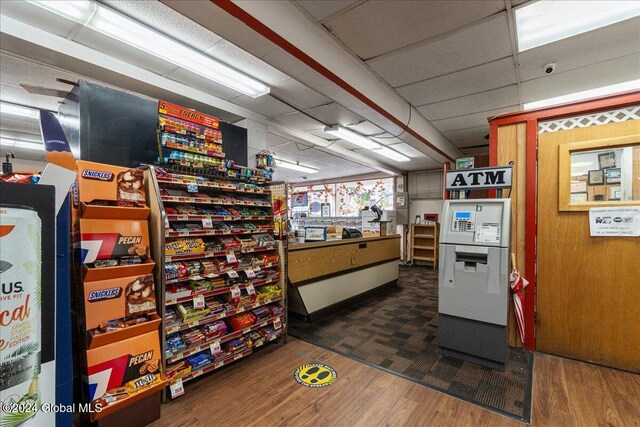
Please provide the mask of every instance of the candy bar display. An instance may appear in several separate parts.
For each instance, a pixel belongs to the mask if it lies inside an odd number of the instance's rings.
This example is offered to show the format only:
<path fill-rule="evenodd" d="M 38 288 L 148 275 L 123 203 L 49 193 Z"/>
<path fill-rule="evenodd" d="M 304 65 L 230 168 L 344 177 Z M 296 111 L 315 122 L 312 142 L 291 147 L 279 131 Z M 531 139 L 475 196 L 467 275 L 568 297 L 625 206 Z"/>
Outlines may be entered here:
<path fill-rule="evenodd" d="M 273 212 L 270 189 L 263 185 L 269 182 L 271 176 L 264 170 L 255 170 L 240 166 L 224 158 L 221 133 L 216 118 L 160 100 L 158 123 L 158 165 L 145 168 L 145 179 L 154 195 L 148 200 L 160 200 L 159 205 L 149 207 L 157 212 L 151 225 L 154 249 L 159 252 L 153 255 L 162 260 L 158 268 L 159 285 L 164 316 L 161 330 L 166 335 L 163 361 L 164 371 L 171 384 L 188 381 L 248 355 L 255 349 L 278 337 L 261 331 L 267 327 L 284 331 L 285 319 L 284 279 L 280 270 L 280 243 L 273 238 Z M 166 388 L 167 397 L 171 397 L 171 388 Z"/>

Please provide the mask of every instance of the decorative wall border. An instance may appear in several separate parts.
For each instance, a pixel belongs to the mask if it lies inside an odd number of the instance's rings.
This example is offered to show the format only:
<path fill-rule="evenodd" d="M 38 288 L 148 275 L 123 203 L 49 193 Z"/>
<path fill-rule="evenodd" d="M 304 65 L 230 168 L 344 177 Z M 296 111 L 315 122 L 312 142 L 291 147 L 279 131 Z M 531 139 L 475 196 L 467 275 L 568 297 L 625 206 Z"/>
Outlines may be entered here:
<path fill-rule="evenodd" d="M 546 121 L 538 123 L 538 134 L 574 129 L 607 124 L 612 123 L 623 122 L 631 120 L 640 120 L 640 104 L 619 109 L 601 112 L 593 114 L 564 118 L 556 120 Z"/>

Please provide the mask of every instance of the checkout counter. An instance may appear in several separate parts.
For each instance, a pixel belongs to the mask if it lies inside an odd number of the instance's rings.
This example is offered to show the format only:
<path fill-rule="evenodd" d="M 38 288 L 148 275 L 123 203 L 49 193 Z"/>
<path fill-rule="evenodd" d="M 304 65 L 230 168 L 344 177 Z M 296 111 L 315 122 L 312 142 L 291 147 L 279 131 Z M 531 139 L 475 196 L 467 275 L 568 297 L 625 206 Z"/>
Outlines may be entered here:
<path fill-rule="evenodd" d="M 311 321 L 347 306 L 357 300 L 397 285 L 399 271 L 400 247 L 400 235 L 395 235 L 348 238 L 336 238 L 318 242 L 296 243 L 289 244 L 287 265 L 289 282 L 288 297 L 289 311 Z"/>

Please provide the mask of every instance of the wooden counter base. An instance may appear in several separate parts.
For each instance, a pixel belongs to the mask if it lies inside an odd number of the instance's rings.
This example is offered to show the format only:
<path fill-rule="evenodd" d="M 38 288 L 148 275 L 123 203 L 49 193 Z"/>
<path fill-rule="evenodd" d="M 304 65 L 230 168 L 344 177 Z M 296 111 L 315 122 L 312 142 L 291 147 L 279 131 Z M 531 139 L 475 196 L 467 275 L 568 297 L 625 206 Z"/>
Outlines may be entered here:
<path fill-rule="evenodd" d="M 293 286 L 299 286 L 312 282 L 343 274 L 379 264 L 392 260 L 400 260 L 400 235 L 391 235 L 382 237 L 369 237 L 321 242 L 317 242 L 291 245 L 288 250 L 288 261 L 287 265 L 289 280 Z"/>
<path fill-rule="evenodd" d="M 289 288 L 288 295 L 290 312 L 312 320 L 348 305 L 355 301 L 396 285 L 398 278 L 398 261 L 400 257 L 400 239 L 398 235 L 389 236 L 353 239 L 292 245 L 289 249 L 288 258 L 288 268 Z"/>

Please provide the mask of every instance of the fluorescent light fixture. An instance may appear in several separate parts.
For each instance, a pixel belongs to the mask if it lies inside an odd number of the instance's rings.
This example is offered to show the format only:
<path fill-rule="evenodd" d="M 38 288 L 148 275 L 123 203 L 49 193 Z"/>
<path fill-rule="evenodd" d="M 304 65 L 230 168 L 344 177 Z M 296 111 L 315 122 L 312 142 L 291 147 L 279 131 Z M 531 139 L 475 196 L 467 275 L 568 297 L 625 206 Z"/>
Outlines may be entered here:
<path fill-rule="evenodd" d="M 318 170 L 308 167 L 300 165 L 296 163 L 289 162 L 278 158 L 275 158 L 276 162 L 276 167 L 282 167 L 284 168 L 298 171 L 312 174 L 318 172 Z"/>
<path fill-rule="evenodd" d="M 34 141 L 29 141 L 21 140 L 10 138 L 6 138 L 2 137 L 4 138 L 0 138 L 0 145 L 9 147 L 22 148 L 36 150 L 44 151 L 45 148 L 43 143 L 39 143 Z"/>
<path fill-rule="evenodd" d="M 330 127 L 325 127 L 324 131 L 336 137 L 347 141 L 366 149 L 375 149 L 380 147 L 380 144 L 373 141 L 366 137 L 352 131 L 344 127 L 340 126 L 334 126 Z"/>
<path fill-rule="evenodd" d="M 615 1 L 611 0 L 603 1 L 563 1 L 554 0 L 532 2 L 521 7 L 515 9 L 518 48 L 521 52 L 576 35 L 632 18 L 640 15 L 640 7 L 637 1 Z"/>
<path fill-rule="evenodd" d="M 616 93 L 633 90 L 640 89 L 640 79 L 621 83 L 583 91 L 546 99 L 523 104 L 523 108 L 526 110 L 554 105 L 606 95 Z"/>
<path fill-rule="evenodd" d="M 377 154 L 381 155 L 397 162 L 405 162 L 410 161 L 410 158 L 398 152 L 387 147 L 382 147 L 371 151 Z"/>
<path fill-rule="evenodd" d="M 85 1 L 31 1 L 31 3 L 106 35 L 182 68 L 251 97 L 256 98 L 270 92 L 269 86 L 177 41 L 147 27 L 132 19 L 114 11 L 98 3 Z"/>
<path fill-rule="evenodd" d="M 39 111 L 35 109 L 30 108 L 17 105 L 4 102 L 0 102 L 0 113 L 10 115 L 29 118 L 32 119 L 39 119 Z"/>

